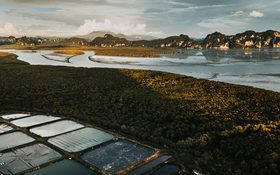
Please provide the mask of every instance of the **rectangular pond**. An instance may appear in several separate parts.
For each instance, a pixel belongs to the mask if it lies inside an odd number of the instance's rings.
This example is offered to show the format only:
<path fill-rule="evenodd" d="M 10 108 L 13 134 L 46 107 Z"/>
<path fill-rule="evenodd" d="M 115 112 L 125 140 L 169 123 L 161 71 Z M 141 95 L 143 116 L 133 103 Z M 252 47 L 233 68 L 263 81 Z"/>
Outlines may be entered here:
<path fill-rule="evenodd" d="M 161 156 L 153 160 L 138 168 L 128 173 L 127 175 L 138 175 L 143 174 L 149 171 L 163 163 L 167 161 L 172 157 L 167 155 L 166 155 L 162 155 L 164 156 Z"/>
<path fill-rule="evenodd" d="M 53 161 L 58 159 L 62 156 L 57 152 L 46 146 L 42 144 L 33 144 L 35 145 L 28 146 L 23 148 L 17 149 L 11 152 L 3 153 L 0 157 L 0 171 L 6 175 L 8 175 L 20 173 L 26 170 L 28 170 L 34 167 L 36 167 L 45 163 Z"/>
<path fill-rule="evenodd" d="M 31 115 L 29 114 L 9 114 L 7 115 L 2 115 L 1 117 L 4 119 L 8 120 L 21 118 L 26 117 Z"/>
<path fill-rule="evenodd" d="M 25 144 L 30 143 L 36 140 L 33 138 L 21 132 L 11 132 L 13 133 L 9 133 L 1 135 L 0 136 L 0 151 L 1 151 L 18 146 Z"/>
<path fill-rule="evenodd" d="M 78 129 L 82 128 L 85 126 L 83 125 L 78 123 L 70 120 L 64 120 L 56 122 L 49 124 L 48 124 L 41 126 L 30 129 L 30 133 L 31 132 L 38 135 L 42 137 L 49 137 L 64 133 Z"/>
<path fill-rule="evenodd" d="M 25 174 L 28 175 L 98 175 L 92 171 L 84 166 L 75 161 L 71 160 L 63 160 L 58 162 L 57 162 L 48 166 L 33 172 Z"/>
<path fill-rule="evenodd" d="M 12 123 L 17 126 L 22 127 L 28 127 L 44 123 L 53 121 L 61 119 L 60 117 L 49 116 L 41 115 L 35 115 L 37 116 L 26 117 L 28 118 L 19 119 L 11 121 L 11 123 Z"/>
<path fill-rule="evenodd" d="M 79 130 L 68 133 L 54 137 L 49 139 L 48 142 L 68 152 L 78 152 L 97 145 L 101 144 L 105 142 L 113 139 L 113 135 L 110 134 L 100 130 L 93 128 L 84 128 Z"/>
<path fill-rule="evenodd" d="M 82 159 L 99 168 L 113 174 L 131 165 L 151 156 L 155 153 L 155 150 L 132 142 L 124 140 L 118 140 L 120 141 L 115 141 L 107 144 L 103 146 L 97 148 L 82 155 Z"/>
<path fill-rule="evenodd" d="M 5 133 L 5 132 L 13 130 L 14 129 L 10 126 L 3 123 L 0 123 L 0 134 Z"/>
<path fill-rule="evenodd" d="M 174 174 L 178 173 L 178 172 L 180 169 L 180 167 L 174 164 L 167 164 L 165 165 L 153 173 L 152 175 L 167 175 Z"/>

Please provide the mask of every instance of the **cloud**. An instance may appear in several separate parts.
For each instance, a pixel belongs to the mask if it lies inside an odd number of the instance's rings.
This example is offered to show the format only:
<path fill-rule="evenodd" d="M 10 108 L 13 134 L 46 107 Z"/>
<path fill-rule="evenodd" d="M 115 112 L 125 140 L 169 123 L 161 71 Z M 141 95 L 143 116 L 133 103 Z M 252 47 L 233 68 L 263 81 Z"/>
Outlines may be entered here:
<path fill-rule="evenodd" d="M 248 30 L 255 30 L 259 31 L 271 29 L 278 30 L 280 27 L 278 16 L 280 15 L 280 4 L 279 0 L 260 0 L 256 3 L 255 0 L 237 0 L 233 1 L 213 0 L 121 0 L 69 0 L 65 1 L 61 0 L 0 0 L 0 14 L 1 18 L 0 23 L 1 33 L 13 33 L 12 30 L 8 31 L 4 25 L 8 23 L 12 23 L 14 28 L 22 35 L 41 33 L 46 33 L 43 35 L 76 36 L 78 32 L 81 34 L 88 33 L 94 30 L 111 30 L 118 33 L 133 34 L 151 34 L 156 35 L 162 31 L 164 36 L 175 35 L 182 33 L 192 36 L 201 36 L 200 32 L 206 34 L 218 30 L 224 33 L 231 34 Z M 35 27 L 35 25 L 42 25 L 42 28 Z M 107 23 L 103 19 L 111 19 Z"/>
<path fill-rule="evenodd" d="M 11 23 L 7 23 L 3 25 L 5 26 L 0 27 L 0 35 L 3 36 L 18 36 L 16 37 L 25 36 L 46 36 L 52 32 L 52 31 L 45 26 L 36 25 L 26 26 L 20 26 L 22 25 L 17 26 Z"/>
<path fill-rule="evenodd" d="M 166 11 L 170 13 L 183 12 L 193 12 L 206 9 L 208 10 L 211 9 L 222 8 L 225 6 L 220 4 L 216 5 L 193 5 L 182 7 L 174 7 L 171 9 Z"/>
<path fill-rule="evenodd" d="M 117 6 L 123 8 L 129 7 L 134 5 L 135 4 L 134 0 L 126 1 L 128 0 L 78 0 L 80 1 L 74 0 L 69 0 L 65 1 L 61 0 L 0 0 L 3 2 L 10 4 L 15 4 L 36 6 L 49 5 L 61 6 L 66 5 L 72 5 L 72 7 L 75 7 L 75 5 L 85 5 L 85 6 L 90 5 L 105 6 L 103 5 L 110 6 Z"/>
<path fill-rule="evenodd" d="M 241 10 L 239 11 L 234 12 L 231 16 L 240 16 L 244 14 L 245 13 Z"/>
<path fill-rule="evenodd" d="M 11 23 L 7 23 L 2 27 L 0 27 L 0 35 L 18 35 L 19 33 L 18 29 Z"/>
<path fill-rule="evenodd" d="M 156 13 L 160 14 L 160 15 L 165 13 L 166 14 L 177 13 L 193 12 L 206 9 L 208 10 L 213 9 L 222 8 L 225 6 L 220 4 L 216 5 L 200 5 L 188 4 L 184 3 L 184 5 L 173 5 L 172 8 L 168 7 L 160 9 L 158 8 L 151 8 L 144 12 L 151 13 Z"/>
<path fill-rule="evenodd" d="M 161 32 L 155 32 L 147 31 L 146 28 L 146 24 L 117 23 L 112 21 L 108 19 L 107 19 L 102 22 L 99 22 L 95 20 L 85 20 L 84 24 L 78 27 L 74 27 L 67 29 L 69 30 L 64 30 L 65 26 L 55 27 L 51 26 L 39 25 L 31 25 L 27 26 L 21 25 L 17 25 L 10 23 L 6 23 L 5 25 L 1 26 L 0 27 L 0 36 L 11 36 L 9 35 L 18 36 L 69 36 L 82 35 L 87 34 L 94 31 L 110 31 L 116 33 L 120 33 L 128 35 L 151 35 L 160 37 L 164 34 Z"/>
<path fill-rule="evenodd" d="M 232 33 L 236 32 L 236 30 L 238 31 L 246 25 L 247 24 L 241 21 L 233 20 L 232 19 L 214 18 L 215 19 L 210 19 L 204 20 L 196 24 L 200 27 L 202 27 L 208 29 L 209 32 L 219 31 L 225 33 Z"/>
<path fill-rule="evenodd" d="M 173 1 L 167 1 L 167 4 L 172 6 L 173 7 L 178 8 L 182 8 L 192 6 L 193 4 L 187 2 Z"/>
<path fill-rule="evenodd" d="M 259 18 L 263 17 L 264 15 L 264 14 L 258 11 L 254 10 L 249 14 L 250 17 Z"/>
<path fill-rule="evenodd" d="M 46 24 L 46 22 L 50 22 L 57 23 L 57 25 L 65 24 L 75 26 L 79 26 L 81 23 L 81 18 L 83 18 L 87 17 L 87 16 L 81 13 L 70 13 L 70 11 L 68 10 L 57 10 L 54 12 L 46 12 L 42 10 L 41 9 L 39 13 L 39 9 L 35 8 L 31 9 L 10 9 L 5 11 L 6 14 L 11 16 L 15 16 L 18 18 L 23 17 L 23 19 L 29 19 L 30 21 L 34 19 Z"/>
<path fill-rule="evenodd" d="M 146 24 L 141 24 L 121 23 L 114 23 L 110 20 L 108 19 L 106 19 L 102 22 L 98 22 L 95 20 L 85 20 L 84 24 L 79 27 L 76 34 L 81 35 L 87 34 L 94 31 L 110 31 L 116 33 L 120 33 L 128 35 L 155 35 L 157 36 L 162 35 L 162 32 L 150 32 L 146 31 Z"/>
<path fill-rule="evenodd" d="M 245 23 L 238 21 L 223 19 L 206 19 L 208 20 L 204 20 L 198 23 L 198 26 L 208 28 L 218 28 L 229 27 L 238 25 L 242 25 Z"/>

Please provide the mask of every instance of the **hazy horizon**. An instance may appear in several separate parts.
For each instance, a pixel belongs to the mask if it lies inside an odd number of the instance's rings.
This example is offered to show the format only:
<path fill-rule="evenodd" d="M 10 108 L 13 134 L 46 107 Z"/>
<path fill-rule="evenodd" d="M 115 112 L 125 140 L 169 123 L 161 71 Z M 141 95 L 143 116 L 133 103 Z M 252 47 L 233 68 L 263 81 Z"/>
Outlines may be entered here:
<path fill-rule="evenodd" d="M 280 12 L 280 0 L 272 0 L 269 2 L 262 0 L 250 0 L 244 1 L 240 0 L 230 1 L 216 0 L 211 1 L 203 0 L 156 0 L 152 1 L 144 0 L 140 2 L 135 0 L 85 0 L 77 1 L 71 0 L 67 1 L 53 0 L 46 1 L 42 0 L 0 0 L 0 12 L 1 16 L 0 23 L 0 36 L 58 36 L 62 37 L 69 36 L 84 35 L 94 31 L 109 31 L 129 35 L 150 35 L 158 37 L 164 37 L 172 35 L 186 34 L 191 37 L 200 38 L 204 37 L 208 34 L 217 31 L 226 34 L 234 34 L 250 30 L 254 30 L 260 32 L 268 30 L 280 30 L 279 18 Z"/>

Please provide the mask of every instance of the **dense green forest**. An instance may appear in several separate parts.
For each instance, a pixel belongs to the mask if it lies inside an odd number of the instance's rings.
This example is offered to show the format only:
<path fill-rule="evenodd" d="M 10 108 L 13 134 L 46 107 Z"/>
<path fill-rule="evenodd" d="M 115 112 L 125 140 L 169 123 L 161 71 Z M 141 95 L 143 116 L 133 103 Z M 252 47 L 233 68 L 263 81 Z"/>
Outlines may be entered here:
<path fill-rule="evenodd" d="M 0 64 L 0 112 L 22 112 L 26 111 L 73 117 L 130 137 L 168 149 L 174 156 L 177 161 L 183 164 L 188 174 L 195 169 L 207 174 L 280 174 L 280 94 L 274 92 L 242 86 L 197 79 L 185 76 L 166 73 L 137 70 L 103 69 L 70 68 L 66 67 L 34 66 L 13 63 L 7 64 Z"/>

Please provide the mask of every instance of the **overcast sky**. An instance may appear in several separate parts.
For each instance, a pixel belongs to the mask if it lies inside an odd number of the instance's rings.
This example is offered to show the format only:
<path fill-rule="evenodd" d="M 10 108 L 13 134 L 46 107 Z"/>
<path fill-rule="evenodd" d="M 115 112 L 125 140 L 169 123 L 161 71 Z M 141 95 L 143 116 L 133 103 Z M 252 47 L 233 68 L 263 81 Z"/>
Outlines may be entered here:
<path fill-rule="evenodd" d="M 249 30 L 264 31 L 269 29 L 280 30 L 280 0 L 0 0 L 0 35 L 12 35 L 21 36 L 25 35 L 32 36 L 46 35 L 51 36 L 69 36 L 86 34 L 92 31 L 109 30 L 113 32 L 131 35 L 137 34 L 144 35 L 152 35 L 162 37 L 171 35 L 186 34 L 192 37 L 205 37 L 206 34 L 218 31 L 227 34 L 232 34 Z"/>

